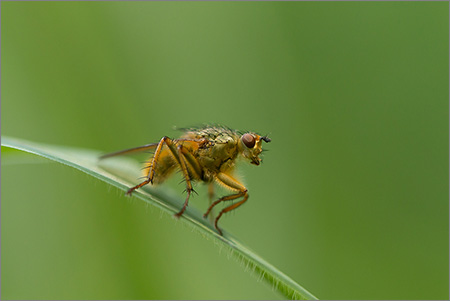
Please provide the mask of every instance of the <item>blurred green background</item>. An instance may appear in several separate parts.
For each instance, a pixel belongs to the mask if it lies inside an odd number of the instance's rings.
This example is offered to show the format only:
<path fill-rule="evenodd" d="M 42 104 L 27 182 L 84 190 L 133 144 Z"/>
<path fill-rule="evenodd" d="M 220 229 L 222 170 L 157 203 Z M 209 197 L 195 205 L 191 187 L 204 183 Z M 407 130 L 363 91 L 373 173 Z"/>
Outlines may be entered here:
<path fill-rule="evenodd" d="M 111 151 L 158 141 L 163 135 L 178 136 L 172 128 L 215 122 L 237 129 L 257 131 L 272 138 L 262 166 L 242 165 L 240 171 L 251 195 L 247 204 L 221 220 L 224 228 L 321 299 L 449 299 L 448 214 L 448 96 L 449 7 L 447 2 L 259 2 L 1 2 L 2 65 L 1 114 L 2 134 L 40 142 Z M 209 241 L 156 210 L 76 170 L 54 164 L 8 165 L 2 160 L 1 219 L 2 251 L 1 287 L 3 299 L 264 299 L 282 298 Z M 204 187 L 189 205 L 203 210 L 208 202 Z M 184 188 L 176 179 L 174 188 L 181 196 Z"/>

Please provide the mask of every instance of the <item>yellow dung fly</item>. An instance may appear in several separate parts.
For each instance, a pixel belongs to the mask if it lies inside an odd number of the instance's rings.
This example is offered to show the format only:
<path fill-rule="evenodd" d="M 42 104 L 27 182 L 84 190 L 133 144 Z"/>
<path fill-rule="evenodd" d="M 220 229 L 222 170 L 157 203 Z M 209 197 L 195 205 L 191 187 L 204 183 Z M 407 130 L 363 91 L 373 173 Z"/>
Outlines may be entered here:
<path fill-rule="evenodd" d="M 145 180 L 127 191 L 127 195 L 131 195 L 133 191 L 147 184 L 158 184 L 163 182 L 177 169 L 181 171 L 185 181 L 187 195 L 183 207 L 175 216 L 180 217 L 186 209 L 191 193 L 194 192 L 192 182 L 203 182 L 209 184 L 209 194 L 211 199 L 213 195 L 214 183 L 219 184 L 234 192 L 211 203 L 203 217 L 207 217 L 215 206 L 222 202 L 235 200 L 241 198 L 241 200 L 221 210 L 215 219 L 214 225 L 221 236 L 222 232 L 218 225 L 218 221 L 223 214 L 235 209 L 243 204 L 249 197 L 247 188 L 233 175 L 237 158 L 242 158 L 255 165 L 260 165 L 261 161 L 259 157 L 262 151 L 262 142 L 272 141 L 266 136 L 261 136 L 252 132 L 241 132 L 221 126 L 205 126 L 198 128 L 191 128 L 181 129 L 184 133 L 179 139 L 172 139 L 165 136 L 157 143 L 149 144 L 104 155 L 100 158 L 104 158 L 143 151 L 152 151 L 153 155 L 144 166 Z"/>

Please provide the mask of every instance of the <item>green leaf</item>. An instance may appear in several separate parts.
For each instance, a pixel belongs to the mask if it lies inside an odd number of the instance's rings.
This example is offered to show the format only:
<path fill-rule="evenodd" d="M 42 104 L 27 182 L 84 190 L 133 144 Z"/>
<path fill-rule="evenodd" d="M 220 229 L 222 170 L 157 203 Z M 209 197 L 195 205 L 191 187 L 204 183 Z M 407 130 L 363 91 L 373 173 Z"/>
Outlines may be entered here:
<path fill-rule="evenodd" d="M 24 154 L 26 153 L 37 155 L 75 168 L 125 191 L 130 187 L 134 186 L 133 182 L 139 175 L 140 167 L 135 160 L 123 157 L 99 161 L 100 151 L 42 144 L 9 137 L 2 137 L 2 164 L 31 163 L 30 156 Z M 199 211 L 189 206 L 179 221 L 190 225 L 206 238 L 214 239 L 217 244 L 231 249 L 234 256 L 244 263 L 247 268 L 255 272 L 272 285 L 274 289 L 288 298 L 312 300 L 318 299 L 305 289 L 255 253 L 226 231 L 220 236 L 208 220 L 204 219 Z M 178 213 L 184 201 L 175 193 L 166 188 L 146 186 L 136 191 L 132 195 L 170 214 Z"/>

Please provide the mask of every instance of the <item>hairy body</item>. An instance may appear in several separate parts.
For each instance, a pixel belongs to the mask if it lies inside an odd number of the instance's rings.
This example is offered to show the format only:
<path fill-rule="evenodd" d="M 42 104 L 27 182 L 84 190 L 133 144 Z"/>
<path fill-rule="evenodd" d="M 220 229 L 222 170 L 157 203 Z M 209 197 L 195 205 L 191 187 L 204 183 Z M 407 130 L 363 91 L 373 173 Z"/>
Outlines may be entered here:
<path fill-rule="evenodd" d="M 210 184 L 210 197 L 213 193 L 213 184 L 217 183 L 233 191 L 234 194 L 223 197 L 212 203 L 204 215 L 205 218 L 218 203 L 233 200 L 243 197 L 240 201 L 222 209 L 215 219 L 215 227 L 222 236 L 222 232 L 218 226 L 218 221 L 223 214 L 240 206 L 248 199 L 248 192 L 244 185 L 233 176 L 236 160 L 239 156 L 247 160 L 252 164 L 259 165 L 261 161 L 259 157 L 262 151 L 262 141 L 270 142 L 270 139 L 252 132 L 243 133 L 220 126 L 204 126 L 206 127 L 182 129 L 184 133 L 179 139 L 171 139 L 165 136 L 158 142 L 101 156 L 103 158 L 147 150 L 154 150 L 154 154 L 150 159 L 144 169 L 146 180 L 128 190 L 129 196 L 135 190 L 149 183 L 156 184 L 162 183 L 177 169 L 181 170 L 186 183 L 187 196 L 182 209 L 175 216 L 180 217 L 187 207 L 190 195 L 193 190 L 192 182 L 199 181 Z"/>

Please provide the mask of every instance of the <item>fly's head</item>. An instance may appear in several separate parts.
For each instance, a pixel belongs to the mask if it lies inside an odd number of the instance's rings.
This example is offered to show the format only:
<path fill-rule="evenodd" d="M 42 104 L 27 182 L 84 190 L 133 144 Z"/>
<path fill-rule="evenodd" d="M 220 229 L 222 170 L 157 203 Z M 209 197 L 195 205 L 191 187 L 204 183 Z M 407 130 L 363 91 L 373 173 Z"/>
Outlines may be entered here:
<path fill-rule="evenodd" d="M 252 133 L 244 133 L 240 138 L 238 143 L 238 147 L 239 151 L 243 157 L 249 160 L 251 164 L 260 165 L 261 161 L 259 157 L 262 151 L 262 143 L 263 141 L 267 143 L 271 141 L 268 137 L 259 135 Z"/>

